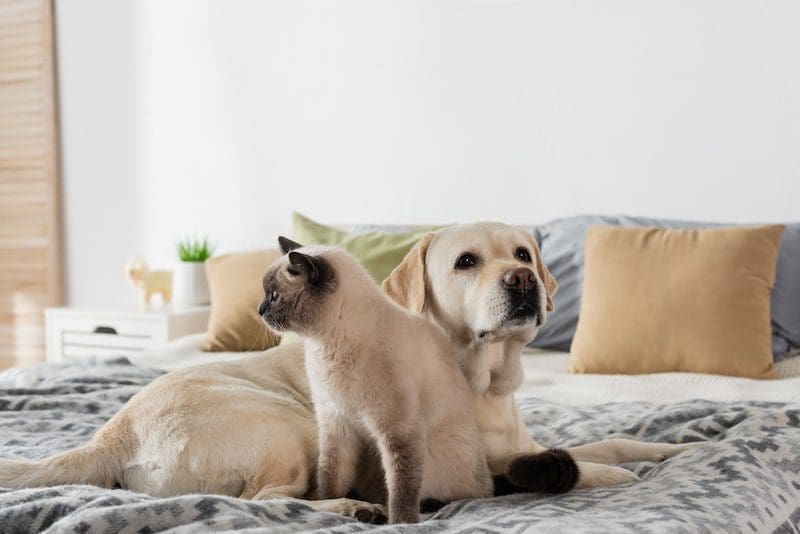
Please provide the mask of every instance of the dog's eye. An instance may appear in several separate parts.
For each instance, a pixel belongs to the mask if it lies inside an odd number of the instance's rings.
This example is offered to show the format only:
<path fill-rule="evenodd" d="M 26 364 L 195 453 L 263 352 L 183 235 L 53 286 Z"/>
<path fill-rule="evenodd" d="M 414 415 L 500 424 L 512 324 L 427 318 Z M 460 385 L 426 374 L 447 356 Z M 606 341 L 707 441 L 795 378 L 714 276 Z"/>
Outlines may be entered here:
<path fill-rule="evenodd" d="M 523 247 L 518 247 L 515 253 L 516 258 L 526 263 L 531 263 L 531 257 L 530 253 L 527 249 Z"/>
<path fill-rule="evenodd" d="M 273 290 L 270 295 L 270 301 L 273 302 L 277 300 L 279 296 L 280 295 L 276 292 L 278 291 Z"/>
<path fill-rule="evenodd" d="M 476 256 L 470 253 L 465 253 L 458 257 L 455 266 L 456 269 L 468 269 L 476 265 L 478 261 Z"/>

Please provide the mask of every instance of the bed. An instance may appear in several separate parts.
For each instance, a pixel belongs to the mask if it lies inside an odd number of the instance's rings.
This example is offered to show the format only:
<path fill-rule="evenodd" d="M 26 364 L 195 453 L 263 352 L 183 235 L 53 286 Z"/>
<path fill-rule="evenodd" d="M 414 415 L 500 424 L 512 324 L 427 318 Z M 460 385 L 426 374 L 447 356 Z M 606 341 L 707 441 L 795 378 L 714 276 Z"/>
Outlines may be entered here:
<path fill-rule="evenodd" d="M 437 530 L 503 532 L 529 530 L 545 532 L 621 532 L 730 531 L 732 525 L 754 532 L 797 532 L 800 524 L 800 357 L 786 359 L 778 365 L 779 380 L 763 381 L 683 373 L 637 376 L 573 375 L 565 372 L 567 354 L 532 350 L 523 355 L 526 379 L 518 397 L 528 428 L 540 443 L 551 446 L 574 445 L 616 436 L 652 441 L 704 441 L 708 444 L 659 464 L 646 462 L 628 465 L 642 481 L 621 487 L 574 491 L 556 497 L 525 494 L 453 503 L 425 518 L 424 523 L 403 529 L 414 533 Z M 318 513 L 295 501 L 254 502 L 214 495 L 190 495 L 160 499 L 120 489 L 104 489 L 88 486 L 64 486 L 13 491 L 0 488 L 0 532 L 48 531 L 53 532 L 200 532 L 220 530 L 353 532 L 376 528 L 334 514 Z M 97 361 L 90 364 L 61 363 L 0 373 L 0 456 L 37 459 L 82 443 L 136 392 L 167 369 L 239 357 L 240 353 L 200 353 L 200 336 L 187 336 L 163 350 L 144 355 L 134 363 L 124 359 Z M 384 525 L 377 530 L 394 531 L 398 528 Z"/>

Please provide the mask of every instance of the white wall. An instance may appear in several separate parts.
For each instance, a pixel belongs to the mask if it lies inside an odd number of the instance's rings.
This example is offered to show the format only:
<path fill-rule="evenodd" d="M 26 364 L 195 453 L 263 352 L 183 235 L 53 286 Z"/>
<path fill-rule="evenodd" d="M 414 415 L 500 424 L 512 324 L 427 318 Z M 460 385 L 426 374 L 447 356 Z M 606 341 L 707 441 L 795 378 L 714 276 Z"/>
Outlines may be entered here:
<path fill-rule="evenodd" d="M 289 231 L 289 213 L 295 209 L 327 222 L 439 223 L 484 219 L 531 223 L 582 212 L 625 213 L 712 220 L 777 221 L 800 218 L 800 3 L 793 0 L 697 0 L 403 1 L 119 0 L 64 0 L 57 2 L 63 131 L 66 240 L 69 299 L 79 305 L 131 297 L 120 273 L 122 262 L 137 254 L 167 265 L 178 234 L 205 231 L 225 250 L 272 245 L 277 233 Z"/>

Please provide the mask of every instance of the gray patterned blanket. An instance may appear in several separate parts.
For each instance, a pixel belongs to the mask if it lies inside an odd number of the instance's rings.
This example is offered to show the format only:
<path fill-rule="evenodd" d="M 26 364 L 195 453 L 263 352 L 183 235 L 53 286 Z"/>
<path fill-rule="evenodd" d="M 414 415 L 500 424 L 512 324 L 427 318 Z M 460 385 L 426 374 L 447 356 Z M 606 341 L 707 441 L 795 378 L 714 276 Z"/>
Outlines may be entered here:
<path fill-rule="evenodd" d="M 685 453 L 661 464 L 641 463 L 629 466 L 642 478 L 641 482 L 621 487 L 575 491 L 559 496 L 515 495 L 490 499 L 451 503 L 416 526 L 401 528 L 412 532 L 447 531 L 462 532 L 734 532 L 798 532 L 800 523 L 800 405 L 749 402 L 725 403 L 698 401 L 661 405 L 642 403 L 616 403 L 584 408 L 569 407 L 527 398 L 521 402 L 528 427 L 541 443 L 553 446 L 573 445 L 615 436 L 654 441 L 708 440 L 708 445 Z M 217 530 L 354 532 L 369 529 L 396 531 L 400 527 L 366 525 L 332 514 L 316 513 L 300 503 L 284 501 L 257 502 L 212 495 L 191 495 L 162 499 L 118 489 L 110 490 L 87 486 L 66 486 L 15 491 L 0 488 L 0 533 L 11 532 L 205 532 Z M 160 371 L 135 367 L 122 361 L 88 366 L 50 365 L 0 374 L 0 457 L 38 458 L 81 444 L 138 390 L 159 375 Z"/>

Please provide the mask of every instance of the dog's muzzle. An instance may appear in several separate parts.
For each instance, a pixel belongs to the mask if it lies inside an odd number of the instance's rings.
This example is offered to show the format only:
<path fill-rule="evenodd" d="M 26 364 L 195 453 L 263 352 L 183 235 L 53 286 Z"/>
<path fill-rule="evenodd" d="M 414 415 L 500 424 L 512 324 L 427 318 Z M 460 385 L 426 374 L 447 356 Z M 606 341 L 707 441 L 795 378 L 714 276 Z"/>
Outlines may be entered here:
<path fill-rule="evenodd" d="M 534 272 L 530 268 L 522 267 L 507 270 L 502 277 L 502 283 L 507 292 L 509 305 L 508 312 L 508 319 L 518 322 L 525 322 L 530 319 L 541 318 L 541 311 L 540 307 L 538 286 Z"/>

